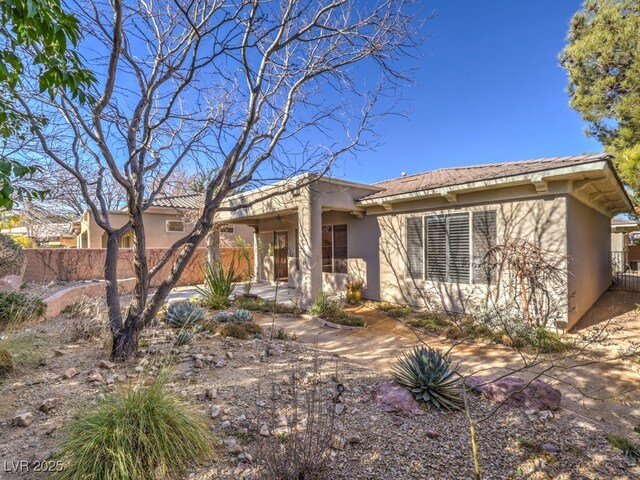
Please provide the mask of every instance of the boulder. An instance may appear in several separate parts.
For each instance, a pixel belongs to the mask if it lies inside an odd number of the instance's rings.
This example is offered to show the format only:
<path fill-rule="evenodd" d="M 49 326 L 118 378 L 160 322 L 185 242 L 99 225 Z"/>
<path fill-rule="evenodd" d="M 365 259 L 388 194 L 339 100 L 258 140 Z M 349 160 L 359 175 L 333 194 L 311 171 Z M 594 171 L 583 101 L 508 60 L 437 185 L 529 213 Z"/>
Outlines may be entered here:
<path fill-rule="evenodd" d="M 16 275 L 9 275 L 0 277 L 0 291 L 10 291 L 14 292 L 20 290 L 20 286 L 22 282 L 20 276 Z"/>
<path fill-rule="evenodd" d="M 23 412 L 25 413 L 20 413 L 16 415 L 12 418 L 12 425 L 19 427 L 25 427 L 30 426 L 34 419 L 34 415 L 30 412 Z"/>
<path fill-rule="evenodd" d="M 60 407 L 63 403 L 63 400 L 61 398 L 53 397 L 44 400 L 39 407 L 39 410 L 46 414 L 48 414 Z"/>
<path fill-rule="evenodd" d="M 517 377 L 507 377 L 492 381 L 494 377 L 486 376 L 471 376 L 466 381 L 467 386 L 490 400 L 498 402 L 506 402 L 510 404 L 520 406 L 529 409 L 534 409 L 538 411 L 550 410 L 554 411 L 560 409 L 561 392 L 557 389 L 540 380 L 536 379 L 530 383 L 525 379 Z"/>
<path fill-rule="evenodd" d="M 388 380 L 376 386 L 375 393 L 375 402 L 386 412 L 392 412 L 404 414 L 419 415 L 425 415 L 426 411 L 422 408 L 412 394 L 404 387 L 400 385 L 393 380 Z"/>

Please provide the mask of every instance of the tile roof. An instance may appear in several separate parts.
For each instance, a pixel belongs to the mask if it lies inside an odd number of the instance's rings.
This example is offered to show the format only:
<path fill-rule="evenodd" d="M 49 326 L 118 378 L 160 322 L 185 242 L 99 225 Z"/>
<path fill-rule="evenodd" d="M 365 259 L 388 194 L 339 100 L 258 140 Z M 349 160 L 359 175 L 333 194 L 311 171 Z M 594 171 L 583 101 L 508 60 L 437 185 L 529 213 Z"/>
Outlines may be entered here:
<path fill-rule="evenodd" d="M 166 207 L 180 209 L 193 209 L 198 210 L 203 207 L 204 199 L 204 195 L 199 193 L 157 197 L 153 200 L 152 205 L 154 207 Z"/>
<path fill-rule="evenodd" d="M 364 197 L 359 200 L 369 200 L 464 184 L 469 183 L 544 171 L 552 169 L 574 166 L 605 160 L 611 157 L 606 154 L 592 154 L 575 156 L 542 158 L 538 159 L 460 167 L 445 168 L 379 182 L 373 185 L 384 189 Z"/>

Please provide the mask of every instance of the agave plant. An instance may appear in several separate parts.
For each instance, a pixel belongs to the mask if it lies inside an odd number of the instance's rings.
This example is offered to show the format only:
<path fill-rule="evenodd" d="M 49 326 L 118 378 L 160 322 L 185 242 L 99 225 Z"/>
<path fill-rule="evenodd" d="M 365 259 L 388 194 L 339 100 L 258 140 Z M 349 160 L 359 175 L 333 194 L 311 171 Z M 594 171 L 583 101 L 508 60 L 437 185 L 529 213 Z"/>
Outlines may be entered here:
<path fill-rule="evenodd" d="M 449 355 L 444 355 L 438 350 L 423 346 L 418 346 L 401 356 L 393 369 L 393 374 L 397 382 L 409 389 L 416 399 L 424 402 L 429 410 L 434 407 L 451 411 L 462 409 L 464 403 L 463 398 L 463 379 L 458 373 L 456 367 L 452 366 Z"/>
<path fill-rule="evenodd" d="M 204 320 L 205 316 L 205 311 L 199 306 L 188 301 L 180 301 L 169 304 L 165 313 L 165 322 L 174 327 L 180 328 L 192 326 Z"/>
<path fill-rule="evenodd" d="M 244 309 L 237 309 L 233 315 L 235 323 L 236 322 L 243 323 L 252 321 L 253 317 L 253 313 L 251 311 Z"/>
<path fill-rule="evenodd" d="M 183 331 L 181 331 L 175 336 L 174 343 L 176 346 L 180 346 L 187 345 L 191 344 L 193 340 L 193 334 L 189 332 Z"/>
<path fill-rule="evenodd" d="M 215 317 L 215 321 L 219 323 L 224 323 L 233 322 L 234 320 L 234 314 L 230 312 L 226 311 L 220 311 Z"/>

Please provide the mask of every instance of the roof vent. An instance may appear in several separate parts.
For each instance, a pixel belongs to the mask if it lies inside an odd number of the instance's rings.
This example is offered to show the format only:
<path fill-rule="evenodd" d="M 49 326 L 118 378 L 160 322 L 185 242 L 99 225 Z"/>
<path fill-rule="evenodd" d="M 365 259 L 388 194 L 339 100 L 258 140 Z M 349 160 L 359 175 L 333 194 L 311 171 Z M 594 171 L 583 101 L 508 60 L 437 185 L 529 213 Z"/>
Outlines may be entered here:
<path fill-rule="evenodd" d="M 401 176 L 404 177 L 406 177 L 407 173 L 406 175 L 406 172 L 401 172 Z"/>

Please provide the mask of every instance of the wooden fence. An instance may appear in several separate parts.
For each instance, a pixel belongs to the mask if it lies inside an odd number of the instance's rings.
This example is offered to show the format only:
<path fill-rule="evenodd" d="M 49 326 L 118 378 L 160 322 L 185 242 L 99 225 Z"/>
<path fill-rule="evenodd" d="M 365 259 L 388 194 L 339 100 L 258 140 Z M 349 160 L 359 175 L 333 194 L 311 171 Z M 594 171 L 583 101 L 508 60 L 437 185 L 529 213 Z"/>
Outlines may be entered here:
<path fill-rule="evenodd" d="M 26 265 L 23 281 L 43 282 L 58 281 L 66 282 L 88 280 L 102 280 L 104 276 L 104 267 L 106 256 L 106 249 L 45 249 L 25 249 L 26 259 Z M 199 248 L 191 259 L 177 285 L 190 285 L 202 283 L 203 277 L 203 268 L 206 258 L 206 249 Z M 238 277 L 242 277 L 246 271 L 246 261 L 241 255 L 242 248 L 220 248 L 220 255 L 221 260 L 227 269 L 233 259 Z M 120 249 L 118 260 L 118 278 L 122 279 L 135 277 L 133 262 L 133 251 L 129 249 Z M 168 249 L 147 249 L 147 255 L 150 269 L 157 264 Z M 152 286 L 158 285 L 168 274 L 173 262 L 169 261 L 154 277 Z M 253 270 L 253 261 L 250 261 L 249 272 Z M 253 260 L 253 252 L 251 252 L 251 260 Z"/>

